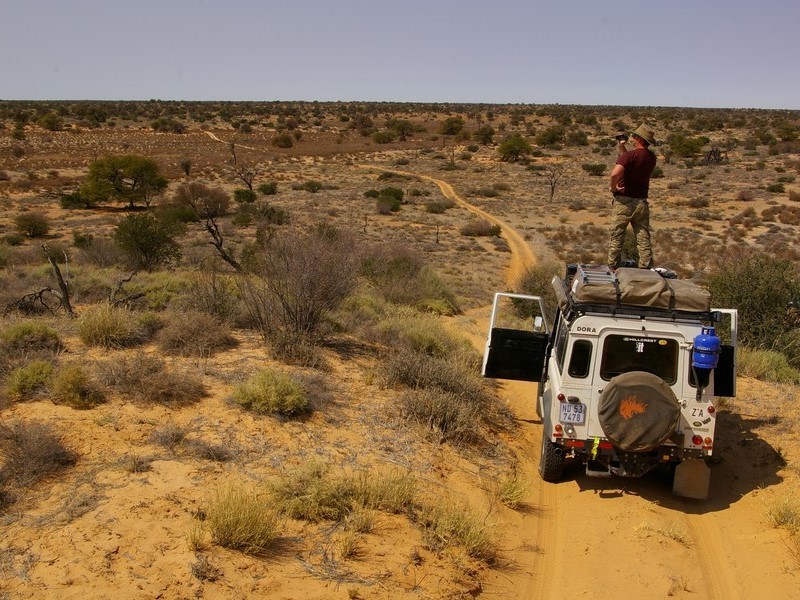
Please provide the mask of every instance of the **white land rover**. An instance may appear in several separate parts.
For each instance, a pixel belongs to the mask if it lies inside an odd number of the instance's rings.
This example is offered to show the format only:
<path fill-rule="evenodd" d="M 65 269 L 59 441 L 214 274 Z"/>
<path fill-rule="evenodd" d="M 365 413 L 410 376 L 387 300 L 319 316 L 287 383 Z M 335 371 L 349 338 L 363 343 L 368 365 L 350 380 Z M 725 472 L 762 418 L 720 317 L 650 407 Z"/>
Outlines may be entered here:
<path fill-rule="evenodd" d="M 587 475 L 639 477 L 660 465 L 674 468 L 673 492 L 679 496 L 707 499 L 710 477 L 707 459 L 714 454 L 716 416 L 714 397 L 735 397 L 735 357 L 737 317 L 736 309 L 711 309 L 709 292 L 689 282 L 668 278 L 656 271 L 624 268 L 613 271 L 604 265 L 569 265 L 565 279 L 552 278 L 558 304 L 552 324 L 547 321 L 541 297 L 504 293 L 495 296 L 483 365 L 484 377 L 538 382 L 537 413 L 544 423 L 539 471 L 544 481 L 558 481 L 570 461 L 585 464 Z M 501 307 L 524 302 L 537 304 L 541 315 L 525 328 L 501 326 Z M 724 344 L 716 334 L 723 327 Z"/>

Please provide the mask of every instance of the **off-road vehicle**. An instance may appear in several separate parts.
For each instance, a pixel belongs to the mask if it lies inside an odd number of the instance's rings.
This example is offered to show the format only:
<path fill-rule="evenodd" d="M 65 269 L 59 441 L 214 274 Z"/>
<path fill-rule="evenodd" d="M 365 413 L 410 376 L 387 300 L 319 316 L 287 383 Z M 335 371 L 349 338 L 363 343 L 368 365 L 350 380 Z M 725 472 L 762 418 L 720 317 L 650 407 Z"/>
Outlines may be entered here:
<path fill-rule="evenodd" d="M 630 268 L 611 269 L 600 265 L 568 265 L 565 278 L 554 277 L 552 282 L 557 302 L 554 317 L 548 318 L 542 297 L 498 292 L 495 297 L 483 365 L 484 377 L 539 382 L 536 408 L 543 425 L 539 472 L 544 481 L 557 482 L 570 462 L 584 464 L 588 475 L 639 477 L 660 466 L 673 472 L 673 493 L 702 500 L 708 496 L 710 471 L 707 463 L 714 453 L 716 414 L 715 397 L 735 397 L 735 352 L 738 315 L 736 309 L 712 309 L 710 293 L 690 282 L 666 277 L 658 271 Z M 524 305 L 538 307 L 536 318 L 524 327 L 503 325 L 501 311 L 519 312 Z"/>

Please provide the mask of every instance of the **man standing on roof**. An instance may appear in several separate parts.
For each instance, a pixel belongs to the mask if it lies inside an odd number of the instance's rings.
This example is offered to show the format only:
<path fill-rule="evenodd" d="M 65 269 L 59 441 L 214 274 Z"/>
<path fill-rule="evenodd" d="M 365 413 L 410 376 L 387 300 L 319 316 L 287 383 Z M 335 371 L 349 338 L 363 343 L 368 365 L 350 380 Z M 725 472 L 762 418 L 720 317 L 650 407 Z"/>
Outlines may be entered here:
<path fill-rule="evenodd" d="M 653 260 L 650 230 L 648 198 L 650 177 L 656 165 L 656 156 L 649 148 L 656 143 L 653 132 L 643 124 L 631 133 L 631 138 L 634 148 L 629 151 L 626 145 L 627 136 L 618 136 L 618 159 L 612 171 L 610 185 L 613 196 L 613 222 L 608 251 L 608 265 L 615 269 L 619 267 L 623 242 L 628 224 L 631 224 L 635 235 L 639 257 L 638 268 L 652 268 Z"/>

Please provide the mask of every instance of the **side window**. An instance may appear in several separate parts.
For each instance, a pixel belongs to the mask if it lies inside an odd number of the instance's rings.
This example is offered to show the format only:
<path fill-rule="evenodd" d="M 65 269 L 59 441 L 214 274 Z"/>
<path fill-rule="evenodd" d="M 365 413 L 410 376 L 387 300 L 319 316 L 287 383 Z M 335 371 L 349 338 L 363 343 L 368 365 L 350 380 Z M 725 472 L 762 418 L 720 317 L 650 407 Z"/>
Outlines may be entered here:
<path fill-rule="evenodd" d="M 576 378 L 584 378 L 588 376 L 590 368 L 593 348 L 592 342 L 588 340 L 577 340 L 573 345 L 568 370 L 570 376 Z"/>
<path fill-rule="evenodd" d="M 566 342 L 567 334 L 569 329 L 568 325 L 564 319 L 561 319 L 558 323 L 558 330 L 556 334 L 555 351 L 559 370 L 563 372 L 564 360 L 566 352 Z"/>

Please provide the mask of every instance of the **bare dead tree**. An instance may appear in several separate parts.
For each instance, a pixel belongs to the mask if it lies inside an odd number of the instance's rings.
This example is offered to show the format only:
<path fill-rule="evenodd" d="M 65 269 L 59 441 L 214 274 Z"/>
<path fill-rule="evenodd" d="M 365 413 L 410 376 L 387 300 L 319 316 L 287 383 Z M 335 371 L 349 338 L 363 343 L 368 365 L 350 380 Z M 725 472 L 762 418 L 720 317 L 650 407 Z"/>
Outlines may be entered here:
<path fill-rule="evenodd" d="M 557 187 L 563 176 L 563 167 L 556 164 L 549 164 L 546 170 L 545 174 L 548 182 L 550 203 L 553 201 Z"/>
<path fill-rule="evenodd" d="M 242 182 L 246 186 L 249 191 L 253 192 L 253 186 L 256 175 L 255 171 L 247 165 L 239 163 L 236 152 L 236 146 L 234 140 L 228 145 L 232 156 L 231 162 L 233 167 L 234 176 Z"/>
<path fill-rule="evenodd" d="M 224 247 L 224 240 L 221 232 L 216 222 L 213 217 L 208 217 L 205 222 L 205 226 L 212 238 L 212 244 L 216 249 L 221 258 L 231 266 L 238 272 L 242 272 L 242 266 Z"/>
<path fill-rule="evenodd" d="M 122 306 L 129 306 L 132 301 L 145 296 L 146 292 L 126 293 L 123 294 L 123 288 L 124 284 L 130 282 L 135 274 L 135 270 L 127 277 L 119 281 L 116 287 L 109 295 L 109 303 L 113 306 L 117 307 Z"/>
<path fill-rule="evenodd" d="M 4 308 L 3 315 L 16 311 L 25 314 L 36 314 L 44 312 L 55 315 L 57 310 L 61 305 L 60 295 L 56 291 L 49 287 L 43 289 L 27 294 L 16 300 L 7 304 Z M 51 302 L 51 298 L 55 300 L 55 304 Z"/>
<path fill-rule="evenodd" d="M 42 248 L 50 264 L 59 289 L 60 293 L 53 292 L 59 297 L 61 305 L 71 318 L 76 316 L 70 302 L 69 289 L 67 283 L 62 276 L 61 271 L 56 261 L 53 257 L 49 248 L 46 244 L 42 244 Z M 67 253 L 64 253 L 67 269 L 69 265 Z"/>

